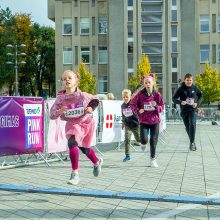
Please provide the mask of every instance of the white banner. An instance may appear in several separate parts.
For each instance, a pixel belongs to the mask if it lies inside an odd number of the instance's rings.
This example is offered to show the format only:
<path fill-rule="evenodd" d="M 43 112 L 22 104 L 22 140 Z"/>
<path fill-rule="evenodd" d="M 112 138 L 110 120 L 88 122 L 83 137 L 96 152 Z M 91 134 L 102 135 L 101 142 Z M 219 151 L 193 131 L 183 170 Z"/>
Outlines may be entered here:
<path fill-rule="evenodd" d="M 102 100 L 103 112 L 103 124 L 101 140 L 102 143 L 119 142 L 124 141 L 124 132 L 121 127 L 122 123 L 121 106 L 123 102 L 124 101 L 116 100 Z"/>

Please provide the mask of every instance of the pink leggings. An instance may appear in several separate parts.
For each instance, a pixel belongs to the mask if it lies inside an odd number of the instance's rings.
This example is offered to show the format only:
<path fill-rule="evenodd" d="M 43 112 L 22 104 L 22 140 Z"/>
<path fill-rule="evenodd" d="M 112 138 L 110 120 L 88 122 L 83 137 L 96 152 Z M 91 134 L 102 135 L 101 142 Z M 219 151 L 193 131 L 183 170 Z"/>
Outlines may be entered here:
<path fill-rule="evenodd" d="M 73 170 L 77 170 L 78 169 L 79 155 L 79 147 L 77 146 L 73 146 L 75 147 L 69 148 L 69 154 L 71 162 L 72 168 Z M 99 159 L 97 157 L 93 149 L 91 148 L 87 148 L 80 147 L 81 151 L 91 160 L 94 165 L 98 164 Z M 86 149 L 86 152 L 85 150 Z"/>

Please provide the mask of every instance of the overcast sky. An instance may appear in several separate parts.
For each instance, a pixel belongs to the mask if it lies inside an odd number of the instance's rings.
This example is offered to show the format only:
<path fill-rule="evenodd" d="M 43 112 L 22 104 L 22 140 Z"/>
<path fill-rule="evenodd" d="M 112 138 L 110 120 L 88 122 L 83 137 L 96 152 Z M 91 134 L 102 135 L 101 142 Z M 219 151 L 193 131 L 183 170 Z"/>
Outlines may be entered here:
<path fill-rule="evenodd" d="M 38 23 L 42 26 L 44 25 L 47 26 L 55 27 L 55 23 L 49 19 L 48 20 L 47 9 L 47 0 L 0 0 L 0 6 L 2 9 L 6 9 L 8 6 L 10 10 L 11 10 L 13 14 L 17 12 L 18 13 L 26 13 L 31 14 L 32 21 Z"/>

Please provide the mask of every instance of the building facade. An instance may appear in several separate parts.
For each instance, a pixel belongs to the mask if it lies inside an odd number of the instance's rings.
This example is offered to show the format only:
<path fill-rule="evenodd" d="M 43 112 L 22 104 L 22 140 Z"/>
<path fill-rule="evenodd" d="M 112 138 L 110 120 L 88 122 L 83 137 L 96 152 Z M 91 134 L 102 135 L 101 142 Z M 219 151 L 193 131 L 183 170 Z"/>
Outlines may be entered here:
<path fill-rule="evenodd" d="M 191 1 L 185 0 L 48 0 L 48 17 L 55 21 L 56 37 L 56 80 L 57 90 L 60 90 L 60 77 L 64 70 L 69 69 L 76 69 L 82 60 L 97 79 L 97 93 L 105 93 L 112 92 L 117 98 L 121 99 L 121 91 L 127 87 L 128 78 L 131 74 L 136 73 L 136 68 L 142 54 L 147 54 L 151 65 L 151 71 L 157 74 L 157 82 L 159 89 L 163 96 L 165 102 L 171 105 L 172 94 L 182 81 L 185 73 L 189 72 L 195 75 L 200 72 L 204 71 L 204 64 L 207 60 L 213 68 L 219 69 L 220 65 L 220 2 L 217 0 L 195 0 Z"/>

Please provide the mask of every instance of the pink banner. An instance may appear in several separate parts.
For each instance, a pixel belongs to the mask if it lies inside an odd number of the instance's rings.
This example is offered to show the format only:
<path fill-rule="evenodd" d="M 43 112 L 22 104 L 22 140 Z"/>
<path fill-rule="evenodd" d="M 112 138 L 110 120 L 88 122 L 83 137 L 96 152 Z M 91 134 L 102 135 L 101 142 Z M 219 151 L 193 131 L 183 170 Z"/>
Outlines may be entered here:
<path fill-rule="evenodd" d="M 42 152 L 44 151 L 44 100 L 41 98 L 24 97 L 20 97 L 0 96 L 0 155 L 11 155 L 31 153 Z"/>
<path fill-rule="evenodd" d="M 67 151 L 67 140 L 65 136 L 65 126 L 66 122 L 61 120 L 59 118 L 55 120 L 51 120 L 49 119 L 48 131 L 47 136 L 47 152 L 49 153 L 53 153 Z M 52 106 L 53 102 L 54 104 L 55 99 L 51 99 L 47 100 L 47 110 L 49 115 L 49 111 Z"/>

